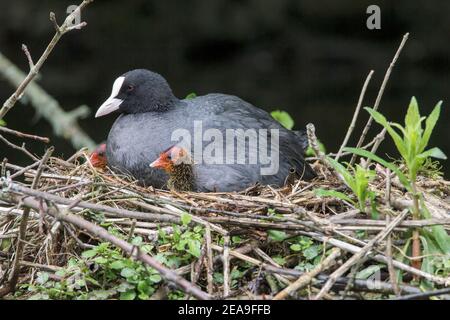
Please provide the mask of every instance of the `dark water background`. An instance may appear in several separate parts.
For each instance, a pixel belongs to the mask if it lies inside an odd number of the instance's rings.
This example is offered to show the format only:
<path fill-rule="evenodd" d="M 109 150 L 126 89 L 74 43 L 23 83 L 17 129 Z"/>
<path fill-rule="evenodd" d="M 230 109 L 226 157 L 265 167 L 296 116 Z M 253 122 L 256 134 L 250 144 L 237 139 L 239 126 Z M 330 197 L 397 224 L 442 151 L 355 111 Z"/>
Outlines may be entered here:
<path fill-rule="evenodd" d="M 391 120 L 401 121 L 411 96 L 416 95 L 423 114 L 428 114 L 438 100 L 444 100 L 443 113 L 431 141 L 431 146 L 439 146 L 446 154 L 450 154 L 449 104 L 450 44 L 450 1 L 334 1 L 263 0 L 159 1 L 140 0 L 132 1 L 96 1 L 82 14 L 89 27 L 65 35 L 41 71 L 40 85 L 59 101 L 66 111 L 86 103 L 93 113 L 109 94 L 115 78 L 126 71 L 136 68 L 148 68 L 164 75 L 179 98 L 193 91 L 200 95 L 215 92 L 234 94 L 268 111 L 279 108 L 290 112 L 298 129 L 309 122 L 314 123 L 319 137 L 330 151 L 335 151 L 341 143 L 351 119 L 363 81 L 371 68 L 375 72 L 364 105 L 373 104 L 384 74 L 404 33 L 410 31 L 410 38 L 394 70 L 379 109 Z M 28 65 L 20 47 L 25 42 L 36 59 L 42 52 L 53 34 L 53 27 L 48 20 L 49 11 L 54 11 L 62 22 L 66 9 L 75 0 L 23 0 L 5 1 L 0 2 L 0 51 L 25 71 Z M 33 107 L 19 104 L 5 117 L 10 128 L 52 137 L 52 129 L 45 120 L 36 118 Z M 106 138 L 115 116 L 96 119 L 91 116 L 79 122 L 83 129 L 98 142 Z M 381 8 L 381 30 L 370 31 L 366 27 L 366 7 L 377 3 Z M 68 142 L 57 138 L 51 138 L 59 155 L 69 156 L 73 150 Z M 0 159 L 7 155 L 11 162 L 26 163 L 26 158 L 0 145 Z M 0 100 L 4 101 L 14 90 L 9 84 L 0 78 Z M 397 156 L 390 141 L 384 141 L 378 154 Z M 354 144 L 367 118 L 365 111 L 352 140 Z M 32 145 L 33 151 L 42 155 L 43 144 Z M 447 177 L 450 173 L 449 163 L 443 162 Z M 380 129 L 375 124 L 372 135 Z"/>

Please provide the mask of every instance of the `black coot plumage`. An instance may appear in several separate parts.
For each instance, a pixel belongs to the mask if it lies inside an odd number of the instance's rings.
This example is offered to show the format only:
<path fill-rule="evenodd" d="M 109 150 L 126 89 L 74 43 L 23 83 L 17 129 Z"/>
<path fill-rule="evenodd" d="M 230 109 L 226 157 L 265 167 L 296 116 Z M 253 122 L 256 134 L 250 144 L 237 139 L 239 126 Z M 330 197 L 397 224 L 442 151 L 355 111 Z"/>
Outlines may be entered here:
<path fill-rule="evenodd" d="M 241 190 L 258 182 L 279 186 L 283 185 L 292 168 L 304 179 L 312 179 L 316 174 L 304 160 L 303 155 L 305 141 L 302 135 L 284 128 L 266 112 L 250 104 L 235 96 L 222 94 L 210 94 L 190 99 L 181 100 L 176 98 L 166 80 L 159 74 L 143 69 L 138 69 L 126 73 L 117 79 L 114 83 L 111 95 L 97 111 L 96 118 L 116 111 L 121 113 L 113 125 L 108 136 L 106 153 L 109 166 L 115 170 L 132 175 L 145 185 L 164 187 L 169 177 L 163 171 L 148 167 L 162 151 L 173 145 L 172 133 L 179 129 L 183 129 L 194 137 L 195 122 L 201 123 L 202 130 L 213 129 L 225 137 L 227 129 L 241 129 L 236 139 L 247 139 L 243 132 L 249 129 L 261 130 L 268 133 L 267 139 L 270 143 L 271 129 L 277 129 L 279 144 L 271 151 L 279 154 L 278 163 L 280 168 L 273 174 L 261 176 L 261 168 L 268 165 L 259 163 L 249 164 L 249 155 L 258 151 L 259 145 L 245 145 L 245 164 L 234 163 L 222 164 L 201 162 L 195 164 L 197 191 L 232 191 Z M 227 153 L 224 144 L 223 154 Z M 234 151 L 239 152 L 234 145 Z"/>

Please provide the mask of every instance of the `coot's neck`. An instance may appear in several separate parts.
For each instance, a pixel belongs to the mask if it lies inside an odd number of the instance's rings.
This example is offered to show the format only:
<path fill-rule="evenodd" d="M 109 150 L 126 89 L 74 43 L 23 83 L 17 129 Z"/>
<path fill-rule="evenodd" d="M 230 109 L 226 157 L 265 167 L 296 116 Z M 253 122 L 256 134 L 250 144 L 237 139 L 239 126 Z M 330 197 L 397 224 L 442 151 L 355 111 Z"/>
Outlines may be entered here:
<path fill-rule="evenodd" d="M 180 163 L 180 164 L 173 166 L 169 176 L 168 185 L 169 189 L 176 191 L 193 191 L 195 183 L 194 181 L 194 177 L 193 164 L 185 163 Z"/>

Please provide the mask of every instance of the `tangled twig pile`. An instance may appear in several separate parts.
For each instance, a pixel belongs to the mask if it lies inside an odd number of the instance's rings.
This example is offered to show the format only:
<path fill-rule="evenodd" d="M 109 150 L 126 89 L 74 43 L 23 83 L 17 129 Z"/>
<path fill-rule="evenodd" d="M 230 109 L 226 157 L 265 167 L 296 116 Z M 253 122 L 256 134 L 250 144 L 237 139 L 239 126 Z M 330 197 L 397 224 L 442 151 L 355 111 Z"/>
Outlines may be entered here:
<path fill-rule="evenodd" d="M 326 282 L 326 286 L 318 293 L 318 298 L 331 298 L 329 291 L 338 292 L 351 284 L 353 290 L 394 295 L 397 285 L 382 280 L 372 281 L 343 277 L 351 267 L 372 260 L 384 264 L 392 263 L 394 268 L 442 286 L 448 285 L 448 279 L 416 269 L 387 255 L 388 236 L 394 239 L 390 245 L 398 248 L 410 228 L 427 228 L 433 225 L 450 225 L 448 216 L 449 204 L 432 195 L 438 192 L 449 194 L 449 181 L 423 179 L 419 185 L 433 214 L 433 219 L 414 221 L 408 219 L 408 209 L 412 201 L 398 184 L 391 184 L 390 201 L 378 209 L 385 217 L 393 216 L 392 222 L 372 219 L 344 201 L 332 198 L 319 198 L 313 190 L 320 188 L 329 188 L 346 191 L 342 184 L 329 169 L 317 162 L 313 165 L 322 177 L 311 183 L 301 181 L 281 189 L 257 186 L 239 193 L 177 193 L 140 187 L 127 177 L 120 177 L 111 172 L 99 172 L 88 163 L 78 164 L 85 155 L 82 151 L 65 161 L 57 158 L 43 159 L 26 168 L 3 162 L 3 170 L 14 172 L 7 178 L 2 178 L 0 210 L 0 241 L 10 240 L 11 245 L 0 252 L 3 267 L 2 284 L 7 283 L 8 266 L 14 257 L 22 256 L 19 262 L 22 267 L 19 283 L 36 282 L 36 270 L 53 272 L 66 265 L 68 259 L 101 242 L 108 241 L 121 248 L 124 252 L 156 269 L 164 279 L 200 299 L 215 297 L 231 297 L 236 295 L 283 298 L 290 294 L 296 296 L 300 289 L 311 284 L 310 296 Z M 171 270 L 125 240 L 137 235 L 155 245 L 154 255 L 167 246 L 157 246 L 161 229 L 169 236 L 175 224 L 187 227 L 199 225 L 205 229 L 201 255 L 175 270 Z M 336 248 L 331 255 L 308 272 L 281 266 L 271 258 L 271 252 L 281 250 L 278 243 L 267 234 L 274 230 L 283 231 L 286 237 L 306 236 L 323 244 L 323 253 L 332 247 Z M 251 291 L 246 285 L 256 281 L 260 274 L 271 274 L 287 286 L 281 293 L 256 287 Z M 230 272 L 235 264 L 243 261 L 251 265 L 249 279 L 237 288 L 231 288 Z M 16 239 L 21 231 L 20 224 L 28 211 L 29 217 L 23 254 L 17 253 Z M 387 176 L 380 171 L 370 186 L 378 192 L 382 202 L 385 198 Z M 399 285 L 401 294 L 419 294 L 420 290 L 412 286 Z M 223 271 L 223 285 L 214 284 L 211 274 Z M 238 234 L 241 239 L 238 245 L 231 245 L 226 239 Z M 189 283 L 183 276 L 189 274 L 194 267 L 199 271 Z M 119 232 L 115 235 L 98 225 L 113 226 Z M 185 213 L 190 213 L 192 218 L 188 224 L 183 222 Z M 365 232 L 366 238 L 357 237 L 359 232 Z M 337 265 L 342 265 L 336 271 L 331 272 Z M 201 290 L 208 287 L 208 293 Z M 21 176 L 26 178 L 20 183 Z"/>

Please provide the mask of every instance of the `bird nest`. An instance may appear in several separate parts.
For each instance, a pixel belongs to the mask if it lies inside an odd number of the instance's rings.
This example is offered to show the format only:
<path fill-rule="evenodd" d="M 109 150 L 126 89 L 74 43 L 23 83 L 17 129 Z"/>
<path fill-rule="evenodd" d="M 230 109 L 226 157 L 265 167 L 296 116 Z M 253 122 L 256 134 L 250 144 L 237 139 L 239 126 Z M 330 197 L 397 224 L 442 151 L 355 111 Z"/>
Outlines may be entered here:
<path fill-rule="evenodd" d="M 364 213 L 351 202 L 334 197 L 318 196 L 318 189 L 340 191 L 351 199 L 356 199 L 336 173 L 319 160 L 309 161 L 319 176 L 311 182 L 298 180 L 282 188 L 257 185 L 241 192 L 217 193 L 173 192 L 140 186 L 130 177 L 118 175 L 108 169 L 100 170 L 91 165 L 85 152 L 81 151 L 66 160 L 46 156 L 25 168 L 3 162 L 0 199 L 0 282 L 4 296 L 16 288 L 22 289 L 15 296 L 26 298 L 35 296 L 51 298 L 92 298 L 92 294 L 99 294 L 99 287 L 111 289 L 102 297 L 133 297 L 158 299 L 194 297 L 198 299 L 221 298 L 233 299 L 338 298 L 408 298 L 426 296 L 418 286 L 425 283 L 436 291 L 445 290 L 449 282 L 448 256 L 439 257 L 444 265 L 439 270 L 414 266 L 409 252 L 402 249 L 409 243 L 412 229 L 428 230 L 439 224 L 448 231 L 450 204 L 444 199 L 449 197 L 449 182 L 441 178 L 418 177 L 418 188 L 423 193 L 425 204 L 432 215 L 429 219 L 415 220 L 409 215 L 413 200 L 399 182 L 380 167 L 376 167 L 376 177 L 370 182 L 369 189 L 375 193 L 376 216 L 369 206 Z M 74 265 L 87 267 L 78 272 L 78 277 L 93 278 L 104 273 L 111 257 L 102 255 L 99 249 L 102 243 L 109 243 L 108 249 L 115 253 L 117 276 L 100 285 L 94 281 L 74 284 Z M 151 284 L 151 290 L 143 294 L 117 261 L 141 266 L 145 265 L 143 280 L 147 279 L 145 272 L 156 272 L 162 279 Z M 55 295 L 50 289 L 62 284 L 71 295 Z M 126 290 L 112 289 L 126 283 Z M 422 266 L 429 262 L 426 256 L 421 258 Z M 394 271 L 399 271 L 403 276 L 400 280 Z M 117 253 L 126 260 L 118 260 Z"/>

